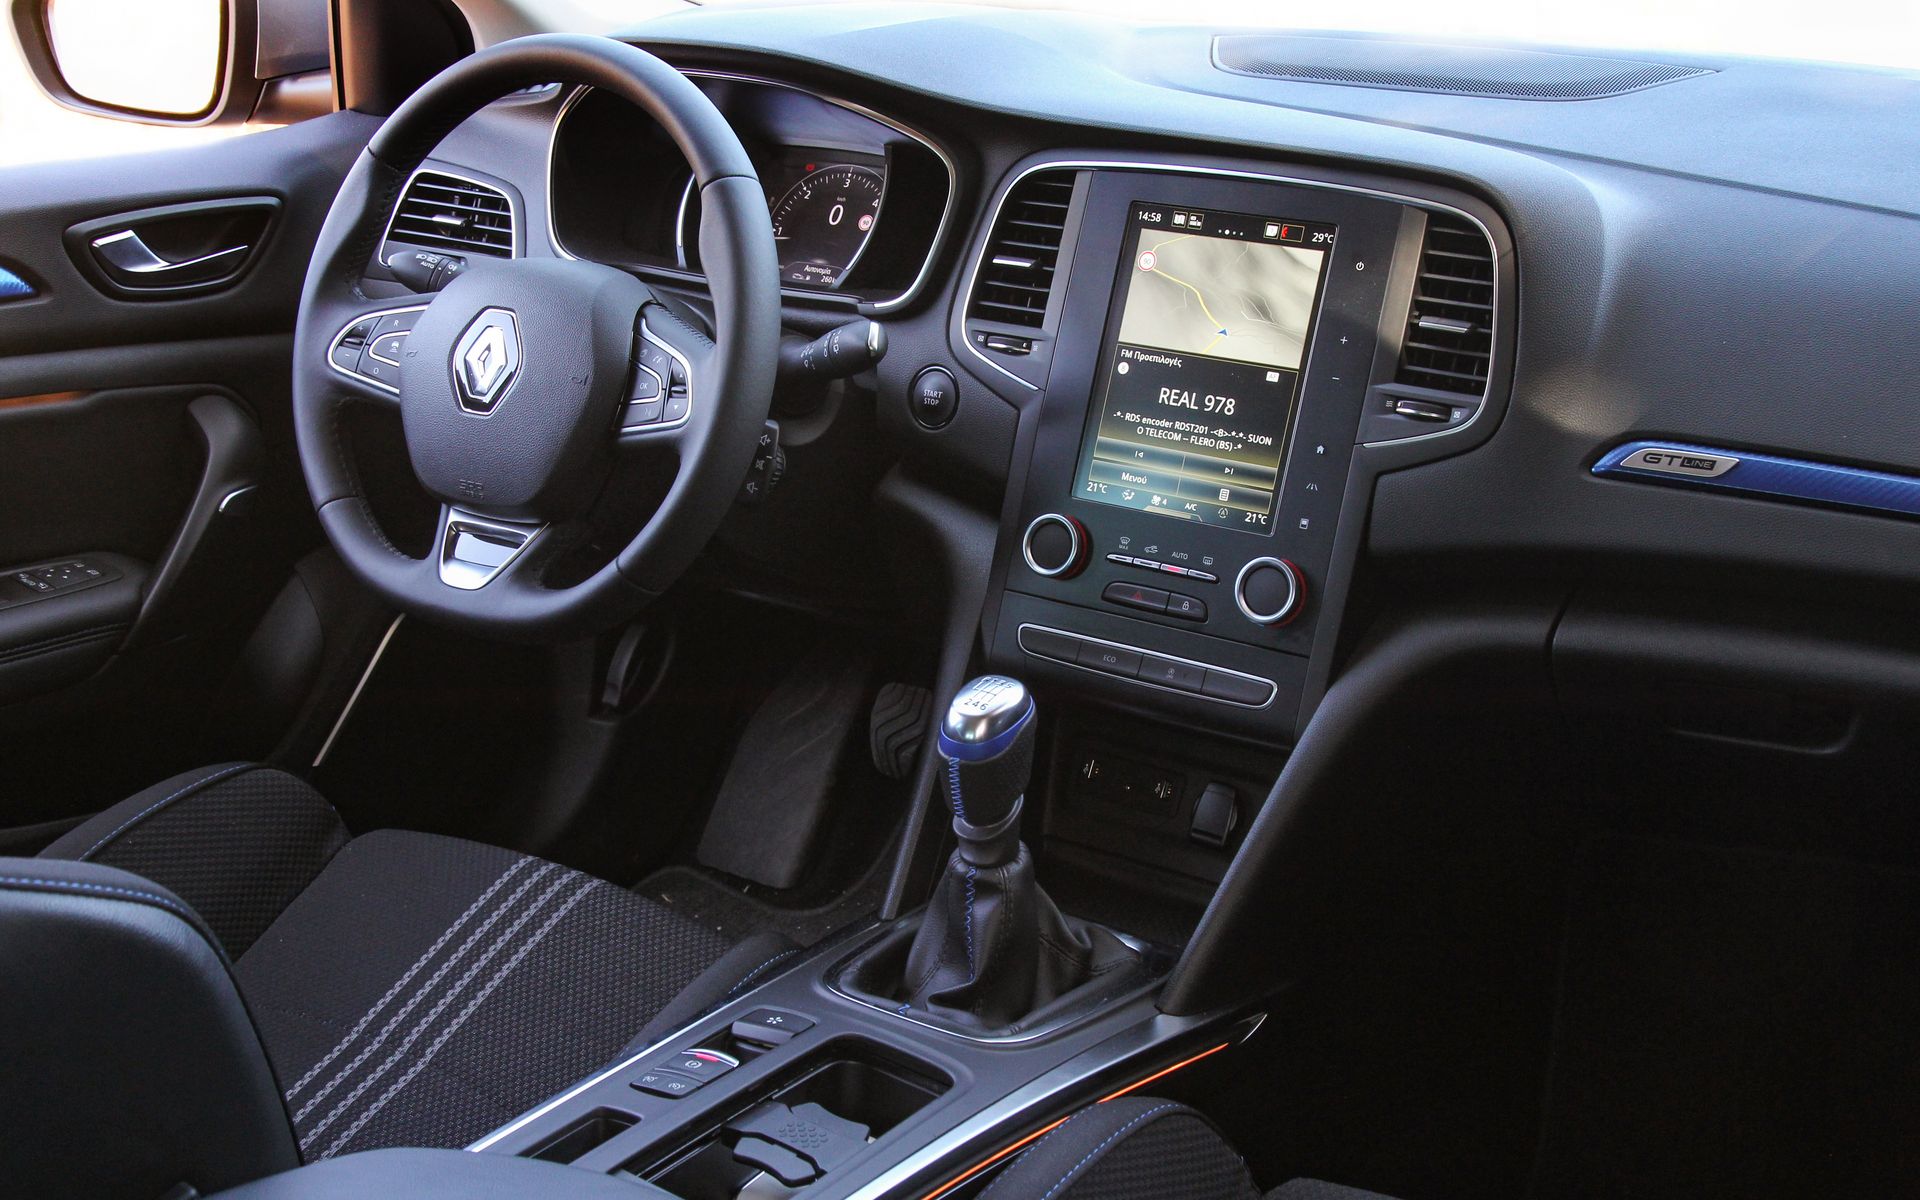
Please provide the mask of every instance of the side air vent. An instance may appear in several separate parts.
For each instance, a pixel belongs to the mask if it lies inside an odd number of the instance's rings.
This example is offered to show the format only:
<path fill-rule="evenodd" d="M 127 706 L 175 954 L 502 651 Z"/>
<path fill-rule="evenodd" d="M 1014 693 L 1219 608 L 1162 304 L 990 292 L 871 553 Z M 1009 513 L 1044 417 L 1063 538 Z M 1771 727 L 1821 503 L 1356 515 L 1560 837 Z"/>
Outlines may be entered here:
<path fill-rule="evenodd" d="M 1474 396 L 1485 394 L 1492 351 L 1492 321 L 1494 294 L 1494 263 L 1491 245 L 1478 229 L 1457 218 L 1436 215 L 1429 219 L 1397 374 L 1399 383 Z"/>
<path fill-rule="evenodd" d="M 499 189 L 441 172 L 421 171 L 412 178 L 395 210 L 387 235 L 388 242 L 401 242 L 431 250 L 511 259 L 514 253 L 514 218 L 511 200 Z"/>
<path fill-rule="evenodd" d="M 1045 170 L 1026 176 L 1009 191 L 991 234 L 975 283 L 967 315 L 972 319 L 1039 329 L 1044 323 L 1074 188 L 1075 174 L 1067 170 Z"/>
<path fill-rule="evenodd" d="M 1601 99 L 1714 73 L 1711 69 L 1643 61 L 1494 47 L 1324 36 L 1247 34 L 1216 37 L 1213 56 L 1218 69 L 1233 74 L 1293 83 L 1327 84 L 1526 101 L 1580 101 Z"/>

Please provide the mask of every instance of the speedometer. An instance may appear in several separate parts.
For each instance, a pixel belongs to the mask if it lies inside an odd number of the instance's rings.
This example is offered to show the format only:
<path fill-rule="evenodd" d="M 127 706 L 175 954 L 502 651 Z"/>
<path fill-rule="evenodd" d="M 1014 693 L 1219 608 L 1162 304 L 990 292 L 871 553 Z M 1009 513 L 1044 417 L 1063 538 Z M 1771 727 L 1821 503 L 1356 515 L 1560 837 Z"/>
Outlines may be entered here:
<path fill-rule="evenodd" d="M 814 169 L 793 185 L 772 207 L 771 212 L 783 283 L 822 288 L 835 287 L 861 254 L 876 219 L 885 186 L 878 170 L 842 163 Z"/>

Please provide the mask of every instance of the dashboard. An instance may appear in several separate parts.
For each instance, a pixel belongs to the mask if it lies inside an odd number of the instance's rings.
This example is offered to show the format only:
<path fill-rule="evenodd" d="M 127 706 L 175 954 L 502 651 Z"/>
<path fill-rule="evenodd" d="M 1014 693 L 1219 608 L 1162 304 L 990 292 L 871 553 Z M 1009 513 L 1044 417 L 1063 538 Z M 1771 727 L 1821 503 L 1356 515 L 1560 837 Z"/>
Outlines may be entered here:
<path fill-rule="evenodd" d="M 942 150 L 922 135 L 869 109 L 770 79 L 710 71 L 690 73 L 743 139 L 763 186 L 775 231 L 782 287 L 796 296 L 828 303 L 896 307 L 912 300 L 951 210 L 956 181 Z M 698 279 L 700 267 L 700 201 L 686 162 L 660 128 L 638 108 L 611 96 L 579 88 L 567 96 L 554 120 L 548 169 L 554 247 L 564 253 L 625 265 L 667 282 Z"/>
<path fill-rule="evenodd" d="M 775 399 L 793 448 L 774 504 L 723 532 L 730 571 L 803 604 L 857 611 L 913 574 L 859 549 L 875 486 L 926 490 L 994 522 L 991 547 L 968 543 L 986 578 L 980 641 L 989 664 L 1174 725 L 1289 743 L 1314 711 L 1362 614 L 1460 596 L 1566 595 L 1579 588 L 1725 586 L 1742 577 L 1815 592 L 1837 575 L 1897 596 L 1920 584 L 1920 525 L 1832 490 L 1814 497 L 1768 492 L 1762 470 L 1920 479 L 1920 426 L 1903 345 L 1920 300 L 1920 134 L 1870 119 L 1920 92 L 1908 75 L 1694 56 L 1604 78 L 1622 59 L 1451 44 L 1418 47 L 1431 78 L 1369 82 L 1365 38 L 1242 35 L 1053 13 L 797 5 L 674 13 L 625 32 L 705 88 L 749 146 L 778 232 L 788 327 L 812 335 L 861 314 L 884 324 L 891 349 L 843 395 Z M 443 147 L 445 162 L 528 201 L 529 246 L 621 264 L 699 305 L 699 213 L 680 157 L 642 114 L 589 90 L 495 106 Z M 957 534 L 946 518 L 916 524 L 923 545 Z"/>

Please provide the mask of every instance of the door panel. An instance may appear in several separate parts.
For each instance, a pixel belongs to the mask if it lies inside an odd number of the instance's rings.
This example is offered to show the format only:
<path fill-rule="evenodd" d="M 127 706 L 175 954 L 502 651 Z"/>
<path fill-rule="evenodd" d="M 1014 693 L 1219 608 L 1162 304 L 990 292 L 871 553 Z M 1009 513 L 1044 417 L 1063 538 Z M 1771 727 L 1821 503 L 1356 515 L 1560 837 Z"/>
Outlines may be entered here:
<path fill-rule="evenodd" d="M 34 295 L 0 302 L 0 763 L 0 844 L 30 844 L 29 825 L 57 826 L 175 771 L 242 752 L 206 716 L 230 680 L 237 654 L 302 555 L 320 544 L 292 443 L 289 384 L 292 325 L 311 247 L 341 178 L 378 124 L 373 118 L 344 113 L 212 144 L 149 155 L 0 169 L 0 248 Z M 171 290 L 141 291 L 142 271 L 120 278 L 103 268 L 95 242 L 135 227 Z M 224 249 L 238 235 L 247 249 L 211 266 L 168 276 L 166 269 Z M 110 249 L 136 267 L 146 262 L 117 243 Z"/>

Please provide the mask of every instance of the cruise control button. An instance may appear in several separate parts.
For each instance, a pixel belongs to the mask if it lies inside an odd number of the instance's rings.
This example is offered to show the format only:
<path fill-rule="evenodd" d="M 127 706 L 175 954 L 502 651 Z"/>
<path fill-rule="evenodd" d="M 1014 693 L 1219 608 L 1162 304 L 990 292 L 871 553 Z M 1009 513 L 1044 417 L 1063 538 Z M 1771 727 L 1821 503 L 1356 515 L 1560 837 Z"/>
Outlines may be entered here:
<path fill-rule="evenodd" d="M 1141 661 L 1141 653 L 1127 648 L 1086 641 L 1080 647 L 1077 660 L 1080 665 L 1106 673 L 1128 678 L 1135 677 Z"/>
<path fill-rule="evenodd" d="M 1147 654 L 1139 669 L 1138 676 L 1140 680 L 1187 692 L 1202 693 L 1207 672 L 1204 668 L 1191 664 Z"/>
<path fill-rule="evenodd" d="M 393 366 L 399 366 L 401 353 L 410 335 L 409 331 L 402 330 L 377 336 L 369 343 L 368 354 L 372 357 Z"/>
<path fill-rule="evenodd" d="M 1234 703 L 1258 706 L 1266 704 L 1273 695 L 1274 687 L 1267 681 L 1218 670 L 1208 670 L 1202 688 L 1204 696 Z"/>
<path fill-rule="evenodd" d="M 664 1070 L 649 1070 L 629 1083 L 632 1088 L 658 1096 L 677 1098 L 690 1094 L 702 1086 L 703 1081 Z"/>
<path fill-rule="evenodd" d="M 1070 635 L 1043 629 L 1022 629 L 1019 634 L 1020 645 L 1026 653 L 1069 663 L 1076 662 L 1081 644 L 1081 639 Z"/>
<path fill-rule="evenodd" d="M 1115 582 L 1107 585 L 1102 594 L 1103 599 L 1110 603 L 1151 612 L 1163 612 L 1169 596 L 1164 590 L 1121 582 Z"/>
<path fill-rule="evenodd" d="M 1165 609 L 1168 615 L 1194 621 L 1205 621 L 1208 614 L 1206 604 L 1198 598 L 1177 593 L 1171 593 L 1168 598 Z"/>

